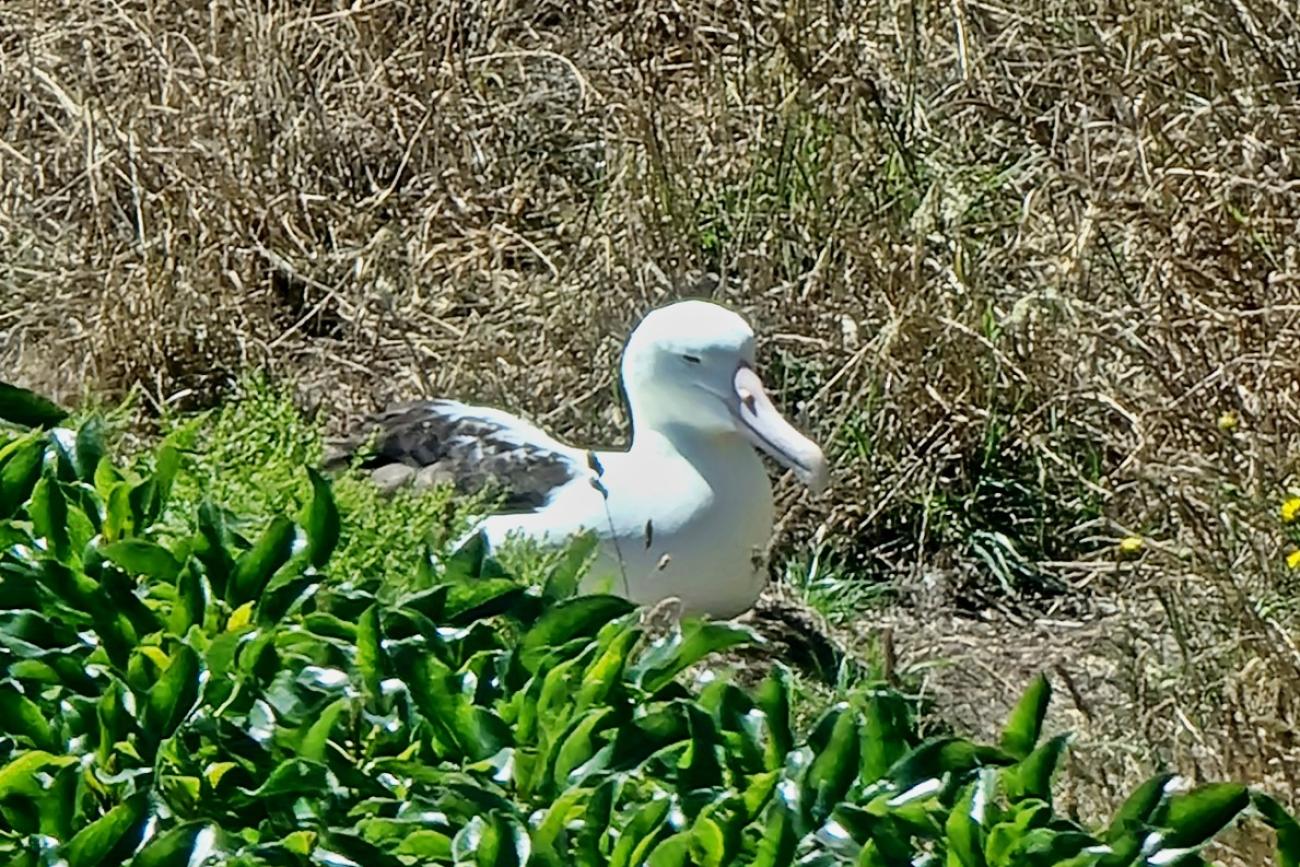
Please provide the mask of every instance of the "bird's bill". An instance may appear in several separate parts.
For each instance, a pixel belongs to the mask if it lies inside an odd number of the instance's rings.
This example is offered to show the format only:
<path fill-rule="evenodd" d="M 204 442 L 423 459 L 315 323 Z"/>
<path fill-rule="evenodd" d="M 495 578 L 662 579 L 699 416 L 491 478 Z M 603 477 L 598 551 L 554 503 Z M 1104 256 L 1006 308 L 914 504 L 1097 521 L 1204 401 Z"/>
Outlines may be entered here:
<path fill-rule="evenodd" d="M 734 393 L 731 408 L 740 432 L 757 447 L 791 470 L 815 493 L 819 493 L 826 487 L 828 472 L 826 460 L 821 449 L 788 422 L 771 401 L 758 375 L 748 365 L 741 365 L 733 378 Z"/>

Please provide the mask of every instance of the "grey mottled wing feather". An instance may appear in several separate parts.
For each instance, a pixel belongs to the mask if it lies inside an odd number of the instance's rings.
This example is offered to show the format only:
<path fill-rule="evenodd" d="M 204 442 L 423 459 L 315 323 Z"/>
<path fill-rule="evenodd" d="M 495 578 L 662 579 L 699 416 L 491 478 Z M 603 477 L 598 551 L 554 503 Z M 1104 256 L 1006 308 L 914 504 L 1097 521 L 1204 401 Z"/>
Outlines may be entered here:
<path fill-rule="evenodd" d="M 499 511 L 533 511 L 545 505 L 554 490 L 586 473 L 582 451 L 564 445 L 522 420 L 500 411 L 443 400 L 403 403 L 368 417 L 355 434 L 328 444 L 323 465 L 328 471 L 354 464 L 369 472 L 379 486 L 390 491 L 409 483 L 419 488 L 441 483 L 453 484 L 460 493 L 475 494 L 487 490 L 500 496 Z"/>

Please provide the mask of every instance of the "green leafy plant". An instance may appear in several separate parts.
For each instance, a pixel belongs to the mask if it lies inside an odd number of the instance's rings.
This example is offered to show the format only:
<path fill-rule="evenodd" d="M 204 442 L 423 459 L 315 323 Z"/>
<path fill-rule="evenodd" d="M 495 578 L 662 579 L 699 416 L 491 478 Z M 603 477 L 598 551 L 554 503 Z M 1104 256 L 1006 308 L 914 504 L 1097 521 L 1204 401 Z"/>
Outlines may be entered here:
<path fill-rule="evenodd" d="M 615 596 L 573 596 L 588 539 L 535 582 L 519 581 L 475 538 L 455 552 L 430 551 L 397 587 L 380 570 L 334 569 L 347 524 L 327 480 L 305 468 L 301 504 L 257 526 L 208 499 L 181 516 L 173 499 L 184 463 L 170 442 L 136 468 L 115 463 L 94 420 L 73 429 L 38 427 L 63 420 L 33 397 L 13 389 L 0 394 L 0 416 L 25 426 L 0 429 L 0 850 L 6 864 L 248 865 L 790 865 L 1074 865 L 1203 864 L 1199 849 L 1248 810 L 1277 830 L 1280 864 L 1300 865 L 1300 827 L 1270 796 L 1232 783 L 1183 790 L 1167 775 L 1139 787 L 1104 830 L 1087 829 L 1053 812 L 1050 783 L 1067 739 L 1041 737 L 1050 689 L 1037 678 L 1012 713 L 997 747 L 954 737 L 917 739 L 908 699 L 876 684 L 857 688 L 802 732 L 792 724 L 789 683 L 781 667 L 751 692 L 718 677 L 694 686 L 682 675 L 714 652 L 759 639 L 737 624 L 690 620 L 657 637 L 647 634 L 631 604 Z"/>

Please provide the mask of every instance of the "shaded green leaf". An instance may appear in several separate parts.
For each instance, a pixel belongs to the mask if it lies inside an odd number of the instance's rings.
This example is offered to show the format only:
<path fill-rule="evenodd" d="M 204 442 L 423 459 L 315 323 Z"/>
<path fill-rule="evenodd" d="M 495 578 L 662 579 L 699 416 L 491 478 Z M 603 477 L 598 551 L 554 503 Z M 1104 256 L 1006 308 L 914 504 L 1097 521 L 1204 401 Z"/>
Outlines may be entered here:
<path fill-rule="evenodd" d="M 12 735 L 28 738 L 38 750 L 53 750 L 57 748 L 54 736 L 46 719 L 39 706 L 9 684 L 0 684 L 0 730 Z"/>
<path fill-rule="evenodd" d="M 76 833 L 63 850 L 68 867 L 96 867 L 103 864 L 122 863 L 125 855 L 134 849 L 144 829 L 148 802 L 148 792 L 137 792 Z"/>
<path fill-rule="evenodd" d="M 193 852 L 200 833 L 206 825 L 203 821 L 192 821 L 178 825 L 150 839 L 132 859 L 130 867 L 187 867 L 190 863 Z"/>
<path fill-rule="evenodd" d="M 68 416 L 68 412 L 44 397 L 30 390 L 8 383 L 0 381 L 0 420 L 24 427 L 48 427 L 58 423 Z"/>
<path fill-rule="evenodd" d="M 76 434 L 74 459 L 77 477 L 83 482 L 94 483 L 99 464 L 106 457 L 106 447 L 103 422 L 97 418 L 90 418 L 81 424 Z"/>
<path fill-rule="evenodd" d="M 144 729 L 150 736 L 159 740 L 170 737 L 198 699 L 200 663 L 198 655 L 189 645 L 178 644 L 172 653 L 170 663 L 161 676 L 148 692 L 142 718 Z"/>
<path fill-rule="evenodd" d="M 35 433 L 5 447 L 5 457 L 0 462 L 0 519 L 13 516 L 28 499 L 41 474 L 41 469 L 47 443 L 45 439 Z"/>

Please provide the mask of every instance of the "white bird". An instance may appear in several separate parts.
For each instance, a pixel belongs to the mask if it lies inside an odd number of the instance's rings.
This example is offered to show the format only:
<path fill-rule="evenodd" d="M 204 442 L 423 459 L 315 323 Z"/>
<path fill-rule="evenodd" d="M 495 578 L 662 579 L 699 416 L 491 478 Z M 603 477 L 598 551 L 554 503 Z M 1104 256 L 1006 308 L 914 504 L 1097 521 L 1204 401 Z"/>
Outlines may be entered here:
<path fill-rule="evenodd" d="M 686 300 L 651 311 L 632 333 L 623 354 L 621 371 L 632 423 L 631 445 L 626 451 L 589 450 L 564 444 L 524 420 L 501 411 L 448 400 L 421 401 L 396 407 L 370 419 L 371 438 L 359 437 L 333 457 L 336 464 L 364 441 L 374 450 L 363 464 L 381 484 L 450 482 L 466 492 L 494 482 L 504 494 L 500 512 L 484 518 L 478 526 L 494 548 L 515 536 L 549 545 L 562 545 L 586 530 L 598 536 L 597 557 L 581 583 L 585 592 L 612 592 L 644 605 L 677 596 L 685 613 L 729 618 L 750 609 L 767 581 L 763 556 L 774 529 L 774 505 L 769 479 L 755 446 L 795 472 L 815 494 L 826 484 L 827 464 L 821 449 L 792 426 L 772 404 L 755 370 L 755 333 L 741 316 L 713 303 Z"/>

